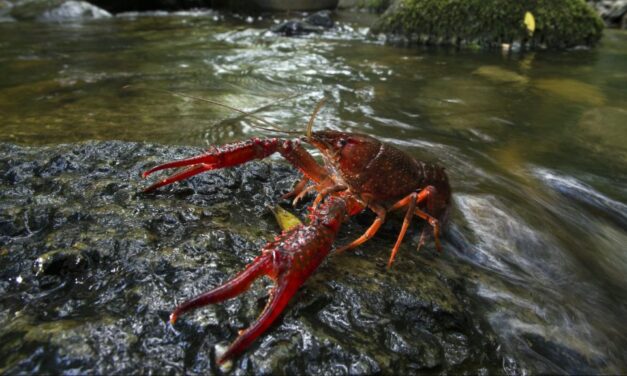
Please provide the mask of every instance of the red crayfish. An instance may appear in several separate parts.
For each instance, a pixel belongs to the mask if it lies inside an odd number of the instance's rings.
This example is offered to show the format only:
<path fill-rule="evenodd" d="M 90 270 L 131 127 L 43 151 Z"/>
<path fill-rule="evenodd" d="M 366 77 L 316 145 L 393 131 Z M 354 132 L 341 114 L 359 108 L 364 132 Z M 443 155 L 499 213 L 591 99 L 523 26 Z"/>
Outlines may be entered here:
<path fill-rule="evenodd" d="M 159 165 L 143 173 L 143 178 L 162 169 L 187 167 L 181 171 L 157 182 L 145 189 L 147 192 L 206 171 L 234 166 L 256 159 L 261 159 L 278 152 L 304 175 L 289 195 L 296 202 L 314 188 L 318 193 L 309 215 L 309 223 L 284 232 L 264 247 L 260 255 L 239 274 L 224 284 L 179 305 L 169 317 L 173 325 L 179 316 L 190 310 L 232 298 L 247 290 L 253 281 L 266 274 L 275 282 L 266 306 L 256 322 L 241 333 L 217 362 L 221 363 L 241 353 L 274 322 L 299 288 L 327 256 L 343 221 L 367 208 L 376 213 L 376 218 L 363 235 L 336 251 L 341 252 L 358 246 L 374 236 L 386 219 L 387 213 L 401 209 L 406 210 L 402 227 L 389 259 L 388 268 L 392 263 L 412 218 L 417 215 L 431 226 L 423 229 L 419 247 L 423 242 L 426 231 L 431 228 L 437 250 L 441 249 L 439 239 L 441 222 L 445 219 L 450 204 L 451 192 L 447 176 L 442 167 L 417 161 L 406 153 L 367 135 L 332 131 L 311 132 L 313 121 L 323 102 L 320 102 L 310 120 L 305 135 L 295 139 L 269 138 L 262 139 L 256 138 L 214 148 L 200 155 Z M 301 142 L 306 142 L 319 150 L 325 162 L 322 166 L 302 147 Z M 250 116 L 255 116 L 236 110 Z"/>

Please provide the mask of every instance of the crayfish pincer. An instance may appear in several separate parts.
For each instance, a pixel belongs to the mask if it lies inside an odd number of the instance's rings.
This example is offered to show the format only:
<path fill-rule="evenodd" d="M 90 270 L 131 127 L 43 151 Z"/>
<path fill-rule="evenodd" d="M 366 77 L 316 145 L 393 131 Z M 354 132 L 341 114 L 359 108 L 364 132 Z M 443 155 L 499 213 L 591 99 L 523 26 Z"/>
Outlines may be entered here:
<path fill-rule="evenodd" d="M 318 192 L 309 216 L 309 224 L 302 224 L 282 234 L 263 248 L 262 253 L 239 274 L 224 284 L 177 306 L 169 320 L 174 324 L 179 316 L 190 310 L 232 298 L 246 290 L 254 280 L 263 275 L 269 276 L 275 283 L 265 308 L 255 323 L 243 331 L 217 362 L 221 363 L 241 353 L 274 322 L 299 288 L 327 256 L 342 222 L 368 208 L 377 214 L 376 218 L 365 233 L 350 243 L 339 248 L 338 253 L 358 246 L 373 236 L 384 222 L 388 213 L 397 210 L 406 210 L 402 226 L 388 262 L 391 266 L 412 218 L 416 215 L 430 225 L 423 229 L 420 245 L 428 232 L 433 233 L 436 249 L 441 250 L 439 239 L 441 222 L 446 218 L 451 198 L 451 192 L 446 173 L 442 167 L 417 161 L 406 153 L 367 135 L 332 131 L 311 132 L 312 117 L 306 135 L 295 139 L 270 138 L 262 139 L 255 138 L 214 148 L 201 155 L 160 165 L 143 173 L 143 178 L 162 169 L 186 167 L 179 172 L 160 180 L 146 188 L 147 192 L 206 171 L 234 166 L 256 159 L 261 159 L 278 152 L 303 174 L 303 178 L 288 195 L 296 201 L 313 189 Z M 321 165 L 303 148 L 302 142 L 308 143 L 320 151 L 325 163 Z"/>

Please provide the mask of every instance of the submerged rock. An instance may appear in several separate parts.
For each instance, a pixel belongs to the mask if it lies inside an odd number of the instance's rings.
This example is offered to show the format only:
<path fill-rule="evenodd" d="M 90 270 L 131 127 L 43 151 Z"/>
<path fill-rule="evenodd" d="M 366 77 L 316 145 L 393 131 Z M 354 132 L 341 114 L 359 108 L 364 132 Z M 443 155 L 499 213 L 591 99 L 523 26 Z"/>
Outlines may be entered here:
<path fill-rule="evenodd" d="M 472 73 L 497 82 L 509 83 L 516 84 L 525 85 L 529 82 L 529 78 L 507 69 L 497 66 L 481 66 Z"/>
<path fill-rule="evenodd" d="M 238 331 L 253 322 L 264 306 L 268 283 L 260 282 L 240 297 L 190 313 L 171 326 L 167 317 L 176 304 L 219 284 L 242 269 L 279 230 L 267 206 L 273 206 L 299 177 L 288 164 L 255 162 L 240 167 L 207 173 L 151 194 L 137 193 L 148 184 L 138 174 L 157 163 L 198 153 L 200 149 L 117 142 L 90 142 L 79 144 L 32 148 L 0 143 L 0 359 L 0 369 L 3 374 L 36 373 L 93 373 L 97 374 L 164 373 L 204 374 L 218 371 L 214 353 L 235 339 Z M 353 253 L 331 257 L 307 282 L 275 325 L 231 365 L 234 373 L 298 374 L 445 373 L 498 373 L 503 362 L 494 334 L 474 311 L 465 281 L 456 275 L 453 258 L 424 249 L 418 254 L 409 243 L 390 272 L 384 268 L 397 231 L 395 226 Z M 344 242 L 365 230 L 358 219 L 347 224 L 339 242 Z"/>

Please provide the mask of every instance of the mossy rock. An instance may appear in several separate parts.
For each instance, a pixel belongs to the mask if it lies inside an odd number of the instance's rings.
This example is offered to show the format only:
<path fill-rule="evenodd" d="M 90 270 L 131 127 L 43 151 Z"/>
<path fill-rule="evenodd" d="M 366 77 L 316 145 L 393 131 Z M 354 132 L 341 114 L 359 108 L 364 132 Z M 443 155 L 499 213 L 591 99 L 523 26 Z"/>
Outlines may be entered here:
<path fill-rule="evenodd" d="M 500 46 L 504 43 L 521 43 L 524 47 L 535 48 L 539 47 L 555 49 L 572 47 L 582 45 L 591 46 L 597 43 L 602 36 L 603 22 L 593 9 L 582 0 L 523 0 L 519 1 L 503 0 L 397 0 L 380 18 L 376 25 L 372 28 L 373 33 L 383 33 L 405 37 L 422 44 L 451 45 L 463 45 L 487 47 Z M 525 12 L 531 12 L 535 19 L 535 31 L 531 35 L 524 23 Z"/>

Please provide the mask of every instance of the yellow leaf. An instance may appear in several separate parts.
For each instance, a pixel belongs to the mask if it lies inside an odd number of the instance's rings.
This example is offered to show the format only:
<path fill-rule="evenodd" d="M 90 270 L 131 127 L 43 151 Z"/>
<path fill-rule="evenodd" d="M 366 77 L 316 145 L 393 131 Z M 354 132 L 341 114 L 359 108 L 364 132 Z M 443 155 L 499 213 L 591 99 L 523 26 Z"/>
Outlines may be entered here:
<path fill-rule="evenodd" d="M 292 229 L 302 224 L 299 218 L 294 215 L 288 211 L 277 205 L 272 211 L 278 223 L 282 230 L 287 231 Z"/>
<path fill-rule="evenodd" d="M 532 35 L 535 30 L 535 19 L 532 13 L 528 11 L 525 14 L 524 19 L 524 23 L 526 26 L 530 36 L 531 35 Z"/>

